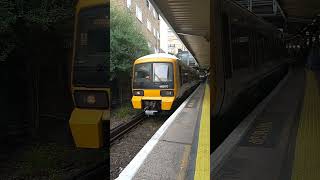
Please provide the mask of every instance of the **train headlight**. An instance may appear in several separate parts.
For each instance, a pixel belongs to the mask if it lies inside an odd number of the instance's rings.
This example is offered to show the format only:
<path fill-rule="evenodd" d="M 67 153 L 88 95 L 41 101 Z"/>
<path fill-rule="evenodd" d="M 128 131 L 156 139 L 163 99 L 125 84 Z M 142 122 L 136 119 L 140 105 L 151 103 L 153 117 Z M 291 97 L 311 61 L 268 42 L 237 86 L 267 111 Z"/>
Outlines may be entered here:
<path fill-rule="evenodd" d="M 94 95 L 90 95 L 88 96 L 87 97 L 87 103 L 92 105 L 96 103 L 96 99 Z"/>
<path fill-rule="evenodd" d="M 108 109 L 109 107 L 109 100 L 108 93 L 104 91 L 88 91 L 76 90 L 74 93 L 75 103 L 76 107 L 81 108 L 91 108 L 104 109 Z"/>
<path fill-rule="evenodd" d="M 134 96 L 144 96 L 144 91 L 142 90 L 134 90 L 133 93 Z"/>
<path fill-rule="evenodd" d="M 166 97 L 170 96 L 174 96 L 174 91 L 172 90 L 161 90 L 160 93 L 161 96 Z"/>

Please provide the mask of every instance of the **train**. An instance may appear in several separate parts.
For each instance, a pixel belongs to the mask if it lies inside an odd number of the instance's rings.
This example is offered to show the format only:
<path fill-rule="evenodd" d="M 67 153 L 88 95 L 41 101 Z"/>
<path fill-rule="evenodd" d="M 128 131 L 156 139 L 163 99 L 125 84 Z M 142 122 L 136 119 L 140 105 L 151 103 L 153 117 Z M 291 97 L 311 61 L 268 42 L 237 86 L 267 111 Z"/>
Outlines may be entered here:
<path fill-rule="evenodd" d="M 216 9 L 214 29 L 215 42 L 212 42 L 212 47 L 218 47 L 211 50 L 211 55 L 215 61 L 210 68 L 210 74 L 211 104 L 211 127 L 212 131 L 215 136 L 211 135 L 211 150 L 214 150 L 218 143 L 223 141 L 228 135 L 251 111 L 277 84 L 285 75 L 288 71 L 288 65 L 286 57 L 285 40 L 284 42 L 283 33 L 270 23 L 254 14 L 235 2 L 227 0 L 221 2 Z"/>
<path fill-rule="evenodd" d="M 109 61 L 110 47 L 109 49 L 110 39 L 110 7 L 109 9 L 110 4 L 109 0 L 79 0 L 75 2 L 76 6 L 74 32 L 73 51 L 71 71 L 71 88 L 74 106 L 69 122 L 71 131 L 76 147 L 85 148 L 100 148 L 105 144 L 108 131 L 108 124 L 110 117 L 110 85 L 109 80 L 110 74 Z"/>
<path fill-rule="evenodd" d="M 200 82 L 199 75 L 198 71 L 190 67 L 178 59 L 176 56 L 168 54 L 162 53 L 153 54 L 147 55 L 135 60 L 133 67 L 132 82 L 132 104 L 134 109 L 142 109 L 148 115 L 154 115 L 159 112 L 172 110 L 174 104 L 180 99 L 188 92 Z"/>

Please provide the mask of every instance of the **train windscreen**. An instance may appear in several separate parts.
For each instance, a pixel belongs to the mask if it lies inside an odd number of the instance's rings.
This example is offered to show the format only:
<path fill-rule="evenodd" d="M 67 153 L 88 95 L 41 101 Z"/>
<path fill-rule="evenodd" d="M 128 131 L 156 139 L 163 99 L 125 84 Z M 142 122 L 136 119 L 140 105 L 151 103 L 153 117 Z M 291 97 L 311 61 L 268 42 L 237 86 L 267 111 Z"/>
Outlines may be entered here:
<path fill-rule="evenodd" d="M 173 76 L 173 64 L 171 63 L 143 63 L 141 64 L 136 64 L 134 68 L 134 73 L 133 88 L 136 89 L 173 89 L 174 84 L 173 81 L 174 81 Z"/>
<path fill-rule="evenodd" d="M 110 44 L 110 35 L 109 16 L 110 12 L 108 6 L 100 6 L 96 7 L 84 9 L 79 12 L 77 25 L 76 36 L 76 46 L 74 63 L 73 70 L 73 81 L 74 85 L 79 86 L 86 86 L 105 87 L 109 87 L 109 79 L 110 71 L 109 66 Z"/>

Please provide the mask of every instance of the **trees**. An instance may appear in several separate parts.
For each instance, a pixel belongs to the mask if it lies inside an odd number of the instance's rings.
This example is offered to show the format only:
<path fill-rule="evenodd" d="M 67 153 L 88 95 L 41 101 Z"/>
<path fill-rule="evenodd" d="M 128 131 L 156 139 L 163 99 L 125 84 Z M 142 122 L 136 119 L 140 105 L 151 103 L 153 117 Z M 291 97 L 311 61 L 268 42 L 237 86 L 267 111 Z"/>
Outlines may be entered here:
<path fill-rule="evenodd" d="M 50 62 L 49 68 L 56 68 L 59 64 L 61 68 L 63 62 L 67 62 L 65 55 L 60 52 L 63 51 L 62 43 L 64 34 L 68 34 L 72 35 L 72 21 L 68 24 L 69 30 L 63 30 L 58 26 L 66 19 L 70 20 L 73 14 L 73 0 L 0 0 L 0 64 L 1 74 L 0 81 L 2 81 L 0 99 L 4 100 L 0 102 L 0 106 L 6 108 L 7 112 L 15 112 L 3 117 L 5 130 L 3 130 L 5 137 L 11 141 L 15 139 L 22 134 L 25 138 L 25 131 L 32 131 L 38 127 L 40 110 L 39 100 L 40 82 L 46 82 L 46 77 L 41 74 L 42 67 Z M 0 144 L 2 135 L 0 133 Z M 47 82 L 53 85 L 53 82 Z M 12 133 L 10 132 L 21 132 L 19 133 Z M 58 85 L 63 84 L 61 81 Z M 5 97 L 11 97 L 10 99 Z"/>
<path fill-rule="evenodd" d="M 142 56 L 150 53 L 149 46 L 148 48 L 147 42 L 136 23 L 133 17 L 126 12 L 115 8 L 116 7 L 111 7 L 111 15 L 110 19 L 111 23 L 111 40 L 110 52 L 111 50 L 110 58 L 111 70 L 110 70 L 112 77 L 110 78 L 114 78 L 116 74 L 120 73 L 124 73 L 129 75 L 134 60 Z"/>
<path fill-rule="evenodd" d="M 73 13 L 72 8 L 73 8 L 72 4 L 73 0 L 28 0 L 0 0 L 0 5 L 0 61 L 6 61 L 11 52 L 17 49 L 19 53 L 30 52 L 30 49 L 37 49 L 44 46 L 41 44 L 37 44 L 33 42 L 36 39 L 41 40 L 41 37 L 39 37 L 39 33 L 45 33 L 53 30 L 55 24 L 67 18 L 71 17 Z"/>
<path fill-rule="evenodd" d="M 127 101 L 131 98 L 130 94 L 131 90 L 130 85 L 130 74 L 134 60 L 142 56 L 150 53 L 150 50 L 147 44 L 147 42 L 136 23 L 135 19 L 126 11 L 123 11 L 111 6 L 110 8 L 111 12 L 110 19 L 111 23 L 110 25 L 111 29 L 110 38 L 110 69 L 113 93 L 112 91 L 112 98 L 113 104 L 122 104 Z"/>

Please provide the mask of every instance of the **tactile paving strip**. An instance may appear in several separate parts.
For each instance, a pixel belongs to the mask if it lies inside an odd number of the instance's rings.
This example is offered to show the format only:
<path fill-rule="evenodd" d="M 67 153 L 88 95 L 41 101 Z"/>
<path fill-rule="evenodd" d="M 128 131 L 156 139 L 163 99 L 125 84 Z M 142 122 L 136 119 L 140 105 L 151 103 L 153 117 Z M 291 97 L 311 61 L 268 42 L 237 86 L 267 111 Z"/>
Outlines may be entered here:
<path fill-rule="evenodd" d="M 203 100 L 202 111 L 200 127 L 199 136 L 198 148 L 196 162 L 196 167 L 194 179 L 197 180 L 203 180 L 210 179 L 210 91 L 209 87 L 210 88 L 208 84 L 206 84 L 205 94 Z"/>
<path fill-rule="evenodd" d="M 313 180 L 320 179 L 320 96 L 318 84 L 315 73 L 311 71 L 306 71 L 306 83 L 304 100 L 300 117 L 299 127 L 296 141 L 295 156 L 293 169 L 292 180 Z"/>

